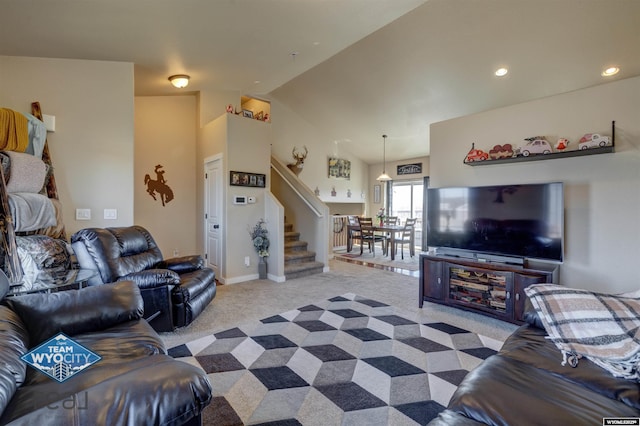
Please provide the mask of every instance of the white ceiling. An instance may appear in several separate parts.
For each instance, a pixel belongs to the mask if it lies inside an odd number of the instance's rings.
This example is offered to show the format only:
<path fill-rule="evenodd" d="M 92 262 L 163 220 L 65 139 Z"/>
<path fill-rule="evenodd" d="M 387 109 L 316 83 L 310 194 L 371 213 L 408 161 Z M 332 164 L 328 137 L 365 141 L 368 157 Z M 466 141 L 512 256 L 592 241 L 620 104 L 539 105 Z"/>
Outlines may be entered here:
<path fill-rule="evenodd" d="M 429 125 L 434 122 L 609 82 L 599 74 L 605 66 L 616 64 L 622 71 L 612 80 L 640 76 L 640 1 L 636 0 L 45 0 L 0 0 L 0 55 L 86 59 L 131 62 L 135 64 L 135 95 L 176 94 L 166 77 L 183 72 L 192 76 L 188 90 L 229 90 L 279 100 L 308 120 L 329 143 L 336 143 L 368 163 L 381 162 L 383 132 L 387 134 L 387 160 L 409 159 L 429 154 Z M 500 66 L 507 66 L 511 72 L 501 80 L 492 74 Z"/>

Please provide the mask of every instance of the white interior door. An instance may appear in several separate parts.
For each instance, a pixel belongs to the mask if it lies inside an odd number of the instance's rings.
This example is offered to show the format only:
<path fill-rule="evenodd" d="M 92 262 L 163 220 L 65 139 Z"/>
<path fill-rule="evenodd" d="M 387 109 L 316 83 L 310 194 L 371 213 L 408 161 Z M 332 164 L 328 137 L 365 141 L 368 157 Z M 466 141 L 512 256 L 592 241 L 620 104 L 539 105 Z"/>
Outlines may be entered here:
<path fill-rule="evenodd" d="M 222 218 L 223 210 L 223 190 L 222 158 L 216 158 L 205 162 L 205 228 L 205 253 L 207 266 L 213 269 L 217 277 L 221 278 L 222 250 L 223 233 L 221 227 L 223 222 Z"/>

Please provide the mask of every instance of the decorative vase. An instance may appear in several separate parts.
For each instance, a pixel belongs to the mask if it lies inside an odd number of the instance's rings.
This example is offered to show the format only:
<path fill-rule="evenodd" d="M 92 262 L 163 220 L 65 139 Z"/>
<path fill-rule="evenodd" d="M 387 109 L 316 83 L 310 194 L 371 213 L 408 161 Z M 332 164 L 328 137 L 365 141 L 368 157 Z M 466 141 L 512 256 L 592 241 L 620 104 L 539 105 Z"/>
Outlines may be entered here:
<path fill-rule="evenodd" d="M 259 278 L 260 279 L 267 279 L 267 264 L 265 261 L 264 257 L 260 257 L 260 260 L 258 264 Z"/>
<path fill-rule="evenodd" d="M 383 226 L 383 218 L 381 218 L 383 217 L 379 218 L 379 225 L 382 226 Z"/>

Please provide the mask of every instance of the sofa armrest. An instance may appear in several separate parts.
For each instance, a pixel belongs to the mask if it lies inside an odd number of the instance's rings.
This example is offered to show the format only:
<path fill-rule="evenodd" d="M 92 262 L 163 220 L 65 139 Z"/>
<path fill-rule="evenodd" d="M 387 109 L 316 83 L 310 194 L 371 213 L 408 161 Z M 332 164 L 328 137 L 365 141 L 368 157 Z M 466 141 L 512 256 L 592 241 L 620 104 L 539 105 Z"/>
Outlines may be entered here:
<path fill-rule="evenodd" d="M 524 319 L 525 323 L 537 328 L 544 330 L 545 328 L 537 312 L 533 306 L 528 296 L 525 301 L 524 312 Z"/>
<path fill-rule="evenodd" d="M 138 272 L 134 272 L 118 278 L 118 281 L 133 281 L 141 289 L 147 289 L 170 285 L 178 285 L 180 282 L 180 277 L 176 272 L 166 269 L 148 269 Z"/>
<path fill-rule="evenodd" d="M 155 266 L 158 268 L 164 268 L 172 270 L 179 274 L 190 272 L 200 269 L 204 268 L 204 261 L 201 255 L 189 255 L 185 256 L 171 258 L 161 261 Z"/>
<path fill-rule="evenodd" d="M 89 287 L 78 290 L 71 290 L 47 294 L 31 294 L 9 298 L 5 302 L 13 311 L 17 313 L 25 325 L 30 337 L 30 346 L 34 347 L 58 333 L 62 332 L 71 337 L 80 333 L 103 330 L 112 326 L 129 321 L 141 319 L 144 311 L 143 302 L 139 289 L 132 281 L 125 281 Z"/>
<path fill-rule="evenodd" d="M 197 420 L 212 399 L 212 389 L 210 381 L 203 370 L 188 363 L 176 360 L 161 353 L 101 367 L 99 362 L 75 377 L 60 384 L 25 386 L 19 398 L 14 398 L 2 418 L 2 424 L 23 425 L 174 425 L 196 424 L 193 419 Z"/>

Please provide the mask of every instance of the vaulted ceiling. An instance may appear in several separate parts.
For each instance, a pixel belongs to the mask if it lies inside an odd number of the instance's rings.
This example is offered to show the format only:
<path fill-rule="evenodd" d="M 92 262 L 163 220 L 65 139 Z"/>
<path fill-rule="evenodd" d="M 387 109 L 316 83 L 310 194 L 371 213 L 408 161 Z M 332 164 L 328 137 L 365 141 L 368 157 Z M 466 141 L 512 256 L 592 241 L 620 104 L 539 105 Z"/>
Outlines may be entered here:
<path fill-rule="evenodd" d="M 188 90 L 231 90 L 282 102 L 315 126 L 330 142 L 337 143 L 368 163 L 380 162 L 381 134 L 387 133 L 387 160 L 421 157 L 429 154 L 429 127 L 430 123 L 640 75 L 640 0 L 175 0 L 1 0 L 0 5 L 0 55 L 119 61 L 135 63 L 135 95 L 164 95 L 178 92 L 167 82 L 168 75 L 186 73 L 192 77 Z M 612 64 L 622 69 L 615 77 L 601 77 L 601 71 Z M 498 79 L 493 71 L 504 66 L 510 70 L 506 76 Z"/>

